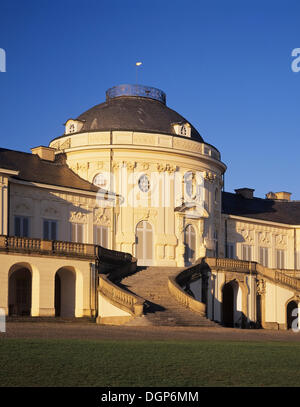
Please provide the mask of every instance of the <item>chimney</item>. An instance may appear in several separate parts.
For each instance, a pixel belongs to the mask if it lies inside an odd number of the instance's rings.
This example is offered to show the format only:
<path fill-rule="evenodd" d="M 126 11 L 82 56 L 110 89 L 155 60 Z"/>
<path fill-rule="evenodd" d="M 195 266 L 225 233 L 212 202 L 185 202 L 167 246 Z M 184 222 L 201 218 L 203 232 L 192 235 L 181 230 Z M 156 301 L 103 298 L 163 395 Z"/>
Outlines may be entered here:
<path fill-rule="evenodd" d="M 38 155 L 41 159 L 54 162 L 53 161 L 55 160 L 55 149 L 50 147 L 40 146 L 39 147 L 31 148 L 32 155 L 33 154 L 34 154 Z"/>
<path fill-rule="evenodd" d="M 270 192 L 266 194 L 266 199 L 277 200 L 290 201 L 291 193 L 283 191 L 279 192 Z"/>
<path fill-rule="evenodd" d="M 242 196 L 244 198 L 249 199 L 253 199 L 253 193 L 255 190 L 256 189 L 246 188 L 238 188 L 240 189 L 235 189 L 236 194 Z"/>

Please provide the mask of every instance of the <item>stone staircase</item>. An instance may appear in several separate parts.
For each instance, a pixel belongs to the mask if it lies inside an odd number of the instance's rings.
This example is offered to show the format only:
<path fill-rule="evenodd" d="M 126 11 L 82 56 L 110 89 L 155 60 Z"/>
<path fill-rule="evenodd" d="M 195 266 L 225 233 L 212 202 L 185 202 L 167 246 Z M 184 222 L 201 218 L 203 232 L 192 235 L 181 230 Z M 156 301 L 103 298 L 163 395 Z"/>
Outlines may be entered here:
<path fill-rule="evenodd" d="M 145 299 L 144 314 L 142 317 L 136 318 L 127 323 L 126 325 L 137 326 L 147 325 L 158 326 L 188 326 L 215 327 L 219 325 L 202 316 L 197 313 L 190 310 L 181 305 L 169 292 L 168 287 L 168 277 L 177 275 L 181 269 L 180 268 L 160 267 L 148 267 L 146 268 L 138 268 L 136 273 L 123 279 L 119 285 L 123 288 Z"/>

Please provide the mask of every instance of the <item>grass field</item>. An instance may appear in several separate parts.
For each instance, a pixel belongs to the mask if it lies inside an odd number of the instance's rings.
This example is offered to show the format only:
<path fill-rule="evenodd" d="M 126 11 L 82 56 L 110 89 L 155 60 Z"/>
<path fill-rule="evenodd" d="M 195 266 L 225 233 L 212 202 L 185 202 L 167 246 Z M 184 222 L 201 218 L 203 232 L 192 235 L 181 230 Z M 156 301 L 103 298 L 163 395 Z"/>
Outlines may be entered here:
<path fill-rule="evenodd" d="M 185 342 L 171 341 L 105 341 L 75 340 L 6 339 L 0 341 L 0 386 L 98 386 L 102 387 L 139 386 L 282 386 L 300 386 L 299 368 L 300 364 L 300 343 L 272 342 L 254 342 L 196 341 Z"/>

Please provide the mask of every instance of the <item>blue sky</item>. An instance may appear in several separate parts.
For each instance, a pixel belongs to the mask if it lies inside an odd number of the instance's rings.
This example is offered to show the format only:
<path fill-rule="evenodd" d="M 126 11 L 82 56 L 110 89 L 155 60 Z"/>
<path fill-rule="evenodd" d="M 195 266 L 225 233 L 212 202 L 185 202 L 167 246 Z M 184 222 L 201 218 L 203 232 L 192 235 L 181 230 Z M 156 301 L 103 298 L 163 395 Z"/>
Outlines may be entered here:
<path fill-rule="evenodd" d="M 166 92 L 168 106 L 185 116 L 198 130 L 206 141 L 219 149 L 228 168 L 225 178 L 225 188 L 228 192 L 241 187 L 255 188 L 255 196 L 264 197 L 268 191 L 287 191 L 293 193 L 292 198 L 300 200 L 299 117 L 300 73 L 291 71 L 292 49 L 300 47 L 300 2 L 296 0 L 277 1 L 273 0 L 218 0 L 138 0 L 0 0 L 0 48 L 5 49 L 7 58 L 6 73 L 0 72 L 0 147 L 30 152 L 30 147 L 48 144 L 50 140 L 63 134 L 63 124 L 68 118 L 77 116 L 94 105 L 103 102 L 107 88 L 122 83 L 135 83 L 135 61 L 144 62 L 139 71 L 139 83 L 160 88 Z"/>

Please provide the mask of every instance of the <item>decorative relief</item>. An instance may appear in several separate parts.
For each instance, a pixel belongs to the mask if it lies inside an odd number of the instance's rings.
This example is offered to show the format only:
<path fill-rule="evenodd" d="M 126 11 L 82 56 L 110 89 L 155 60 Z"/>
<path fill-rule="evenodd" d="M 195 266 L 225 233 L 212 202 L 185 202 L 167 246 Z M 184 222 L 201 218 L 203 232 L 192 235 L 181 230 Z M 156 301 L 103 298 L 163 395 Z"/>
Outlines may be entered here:
<path fill-rule="evenodd" d="M 71 211 L 70 214 L 70 219 L 69 217 L 70 222 L 79 223 L 86 223 L 87 221 L 87 214 L 80 211 Z"/>
<path fill-rule="evenodd" d="M 243 230 L 238 231 L 243 237 L 245 242 L 253 243 L 254 241 L 254 232 L 250 230 L 245 229 L 241 229 Z"/>
<path fill-rule="evenodd" d="M 265 294 L 266 290 L 266 284 L 265 280 L 261 279 L 260 279 L 256 281 L 256 286 L 257 294 L 259 295 L 261 295 Z"/>
<path fill-rule="evenodd" d="M 167 172 L 172 173 L 170 172 L 175 172 L 177 168 L 176 165 L 174 165 L 166 163 L 157 163 L 156 167 L 158 172 Z"/>
<path fill-rule="evenodd" d="M 148 170 L 149 168 L 149 163 L 145 162 L 141 163 L 138 164 L 139 169 L 143 170 L 144 171 Z"/>
<path fill-rule="evenodd" d="M 15 214 L 24 215 L 31 215 L 33 211 L 32 204 L 31 200 L 25 199 L 24 200 L 15 202 L 14 207 L 14 212 Z"/>
<path fill-rule="evenodd" d="M 204 179 L 210 182 L 215 182 L 213 181 L 218 180 L 217 174 L 210 171 L 205 171 L 204 174 Z"/>
<path fill-rule="evenodd" d="M 83 162 L 85 163 L 78 163 L 77 165 L 77 169 L 80 171 L 87 171 L 89 168 L 89 163 L 87 162 Z"/>
<path fill-rule="evenodd" d="M 110 214 L 107 208 L 97 208 L 95 209 L 94 210 L 94 223 L 97 224 L 101 225 L 110 226 L 111 225 Z"/>
<path fill-rule="evenodd" d="M 270 243 L 270 237 L 269 233 L 265 232 L 260 232 L 259 235 L 259 243 L 265 245 L 269 245 Z"/>
<path fill-rule="evenodd" d="M 284 235 L 276 235 L 275 238 L 276 246 L 285 247 L 286 247 L 287 243 L 287 237 Z"/>
<path fill-rule="evenodd" d="M 133 170 L 136 166 L 136 162 L 126 162 L 126 166 L 129 170 Z"/>
<path fill-rule="evenodd" d="M 121 163 L 116 161 L 113 161 L 112 164 L 111 163 L 113 169 L 118 169 L 121 165 Z"/>

